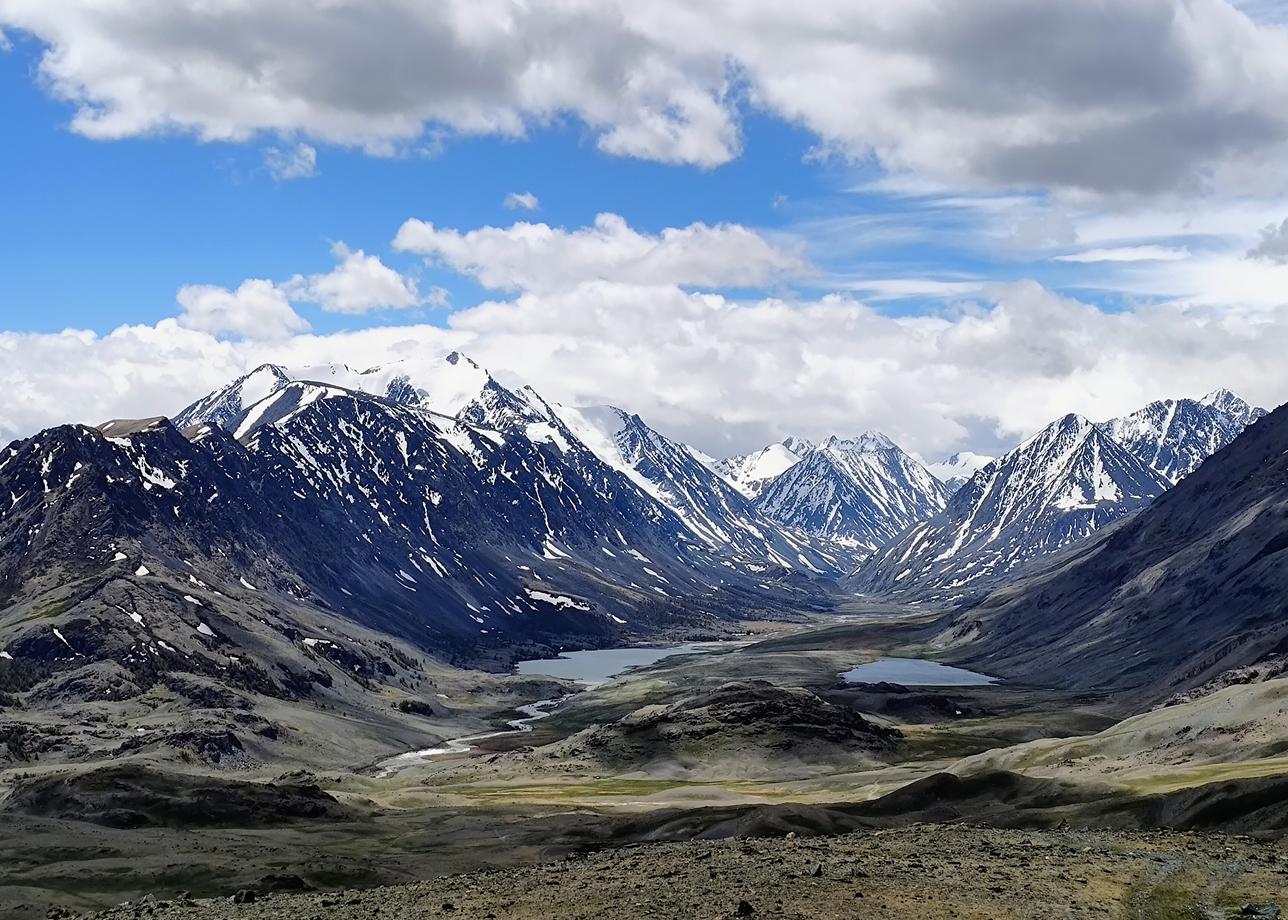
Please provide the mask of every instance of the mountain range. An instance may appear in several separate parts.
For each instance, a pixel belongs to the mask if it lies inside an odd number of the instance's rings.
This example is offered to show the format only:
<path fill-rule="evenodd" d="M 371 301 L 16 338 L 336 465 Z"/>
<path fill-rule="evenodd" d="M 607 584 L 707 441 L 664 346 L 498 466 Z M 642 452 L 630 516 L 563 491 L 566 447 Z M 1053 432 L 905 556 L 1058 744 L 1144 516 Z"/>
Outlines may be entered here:
<path fill-rule="evenodd" d="M 1208 456 L 1233 441 L 1248 425 L 1267 414 L 1228 391 L 1220 389 L 1199 399 L 1159 400 L 1129 415 L 1096 424 L 1073 414 L 1057 420 L 996 461 L 987 463 L 957 489 L 943 511 L 907 529 L 863 564 L 847 584 L 859 592 L 957 601 L 986 591 L 1009 579 L 1032 560 L 1072 545 L 1145 505 L 1201 465 Z"/>
<path fill-rule="evenodd" d="M 786 440 L 750 455 L 720 461 L 662 434 L 623 408 L 558 406 L 527 387 L 506 387 L 467 356 L 457 354 L 360 370 L 340 365 L 258 368 L 166 419 L 116 420 L 95 428 L 68 424 L 13 443 L 0 459 L 0 593 L 0 689 L 32 686 L 62 672 L 86 693 L 130 694 L 176 672 L 289 697 L 325 679 L 323 661 L 368 681 L 401 680 L 400 648 L 421 649 L 447 661 L 504 669 L 518 652 L 607 643 L 749 616 L 831 607 L 840 591 L 959 598 L 1014 577 L 1045 554 L 1070 547 L 1146 504 L 1262 413 L 1228 393 L 1160 403 L 1104 425 L 1069 415 L 975 472 L 955 491 L 883 434 Z M 985 458 L 961 455 L 941 467 L 965 475 Z"/>
<path fill-rule="evenodd" d="M 877 551 L 849 583 L 863 593 L 932 595 L 950 601 L 979 586 L 991 586 L 1031 559 L 1065 548 L 1149 502 L 1171 485 L 1167 479 L 1114 440 L 1104 428 L 1072 413 L 1048 426 L 1002 457 L 984 467 L 958 489 L 942 512 L 916 524 Z"/>
<path fill-rule="evenodd" d="M 1250 424 L 1266 414 L 1264 409 L 1253 407 L 1228 390 L 1220 389 L 1200 399 L 1169 399 L 1156 401 L 1129 415 L 1108 421 L 1102 426 L 1111 437 L 1139 459 L 1174 483 L 1195 470 L 1205 459 L 1230 442 Z"/>
<path fill-rule="evenodd" d="M 732 616 L 826 606 L 825 583 L 854 564 L 848 555 L 777 528 L 686 450 L 619 413 L 611 464 L 584 443 L 562 417 L 573 419 L 587 436 L 594 413 L 561 412 L 529 389 L 509 390 L 463 355 L 358 372 L 341 366 L 302 369 L 260 367 L 168 419 L 117 420 L 96 428 L 66 425 L 11 444 L 0 460 L 0 487 L 9 498 L 0 518 L 0 683 L 25 686 L 63 670 L 79 673 L 92 693 L 130 694 L 175 671 L 286 694 L 304 692 L 321 658 L 342 661 L 346 672 L 374 680 L 400 673 L 397 660 L 380 637 L 394 637 L 449 661 L 507 667 L 515 649 L 607 644 L 622 634 L 652 634 L 677 621 L 689 626 Z"/>

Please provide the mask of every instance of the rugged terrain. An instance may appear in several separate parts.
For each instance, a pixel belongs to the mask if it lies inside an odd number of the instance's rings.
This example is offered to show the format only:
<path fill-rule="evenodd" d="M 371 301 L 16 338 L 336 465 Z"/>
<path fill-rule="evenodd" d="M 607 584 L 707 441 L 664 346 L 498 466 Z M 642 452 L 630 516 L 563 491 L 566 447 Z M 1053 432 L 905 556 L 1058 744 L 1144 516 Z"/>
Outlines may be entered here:
<path fill-rule="evenodd" d="M 796 459 L 765 482 L 766 463 L 721 464 L 619 410 L 556 407 L 526 388 L 508 389 L 460 355 L 382 368 L 259 369 L 178 416 L 49 430 L 0 454 L 0 483 L 12 500 L 0 513 L 0 913 L 21 917 L 130 902 L 132 914 L 332 916 L 549 915 L 812 915 L 862 907 L 875 916 L 1225 915 L 1245 902 L 1282 899 L 1279 851 L 1231 838 L 1151 835 L 1161 829 L 1276 839 L 1288 831 L 1288 657 L 1278 601 L 1288 423 L 1283 409 L 1233 437 L 1254 411 L 1229 399 L 1152 407 L 1120 424 L 1131 450 L 1098 426 L 1070 416 L 971 476 L 938 515 L 948 490 L 882 435 L 780 445 Z M 732 640 L 591 686 L 507 673 L 512 660 L 569 648 L 667 640 Z M 841 675 L 876 657 L 945 659 L 1003 680 L 993 684 L 848 683 Z M 917 599 L 974 579 L 1019 578 L 973 605 L 946 609 Z M 844 586 L 857 557 L 904 526 L 900 536 Z M 886 598 L 851 590 L 884 570 Z M 1235 440 L 1193 470 L 1208 448 Z"/>
<path fill-rule="evenodd" d="M 1116 834 L 1064 831 L 1035 832 L 924 826 L 817 839 L 727 840 L 648 845 L 607 851 L 531 868 L 460 875 L 408 886 L 323 893 L 258 895 L 252 904 L 165 899 L 144 904 L 148 915 L 159 918 L 298 920 L 318 916 L 355 920 L 382 917 L 618 918 L 819 917 L 928 918 L 1073 918 L 1105 915 L 1126 918 L 1236 917 L 1246 907 L 1282 903 L 1288 890 L 1288 848 L 1186 834 Z M 98 915 L 103 918 L 136 918 L 138 907 L 130 906 Z"/>
<path fill-rule="evenodd" d="M 1288 408 L 1282 407 L 1258 421 L 1134 518 L 955 616 L 937 640 L 954 658 L 1016 679 L 1066 687 L 1095 686 L 1119 692 L 1127 711 L 1211 684 L 1261 679 L 1274 674 L 1277 661 L 1288 652 L 1288 609 L 1284 608 L 1288 535 Z"/>

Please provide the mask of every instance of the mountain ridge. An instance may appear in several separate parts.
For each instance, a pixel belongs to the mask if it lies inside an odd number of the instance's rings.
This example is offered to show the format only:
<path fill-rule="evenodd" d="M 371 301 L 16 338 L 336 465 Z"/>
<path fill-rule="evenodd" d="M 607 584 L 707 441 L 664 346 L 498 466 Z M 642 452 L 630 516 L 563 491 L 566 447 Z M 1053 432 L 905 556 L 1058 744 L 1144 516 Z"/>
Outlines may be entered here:
<path fill-rule="evenodd" d="M 952 658 L 1022 680 L 1039 680 L 1045 685 L 1092 687 L 1129 691 L 1149 702 L 1161 702 L 1175 693 L 1218 679 L 1226 672 L 1288 653 L 1288 613 L 1284 558 L 1288 544 L 1288 406 L 1282 406 L 1254 423 L 1145 509 L 1017 583 L 998 590 L 958 614 L 939 640 Z"/>
<path fill-rule="evenodd" d="M 1159 495 L 1171 484 L 1114 441 L 1098 425 L 1071 413 L 1035 433 L 1011 451 L 982 468 L 953 495 L 942 512 L 909 528 L 865 562 L 847 584 L 860 592 L 882 594 L 909 594 L 949 599 L 998 583 L 1025 562 L 1078 541 Z"/>

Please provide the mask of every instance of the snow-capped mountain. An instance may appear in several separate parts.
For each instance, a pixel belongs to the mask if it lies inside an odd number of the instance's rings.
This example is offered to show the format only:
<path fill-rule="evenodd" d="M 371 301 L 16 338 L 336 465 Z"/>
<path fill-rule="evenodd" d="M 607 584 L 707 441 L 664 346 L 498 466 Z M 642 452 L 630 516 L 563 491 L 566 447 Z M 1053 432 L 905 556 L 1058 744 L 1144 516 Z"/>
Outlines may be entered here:
<path fill-rule="evenodd" d="M 315 382 L 384 398 L 401 405 L 412 406 L 481 425 L 522 417 L 525 413 L 522 400 L 496 382 L 485 369 L 457 351 L 441 357 L 402 360 L 360 371 L 343 364 L 329 364 L 291 368 L 269 364 L 263 365 L 181 411 L 173 417 L 174 424 L 181 429 L 206 422 L 228 428 L 231 420 L 241 418 L 250 407 L 293 381 Z"/>
<path fill-rule="evenodd" d="M 1224 413 L 1243 423 L 1245 427 L 1270 413 L 1263 408 L 1254 407 L 1236 394 L 1225 388 L 1220 388 L 1203 396 L 1199 402 Z"/>
<path fill-rule="evenodd" d="M 193 404 L 174 416 L 173 422 L 180 430 L 200 424 L 210 424 L 227 427 L 239 419 L 248 408 L 290 383 L 293 377 L 280 366 L 265 364 Z"/>
<path fill-rule="evenodd" d="M 769 483 L 756 500 L 756 507 L 779 524 L 862 550 L 874 550 L 908 526 L 943 509 L 947 496 L 944 486 L 919 463 L 880 433 L 869 432 L 852 439 L 830 437 Z"/>
<path fill-rule="evenodd" d="M 802 544 L 790 558 L 772 533 L 743 556 L 698 538 L 691 525 L 620 470 L 600 460 L 534 392 L 508 390 L 458 357 L 446 365 L 475 382 L 437 393 L 420 385 L 425 376 L 364 372 L 357 380 L 376 395 L 262 368 L 181 413 L 183 431 L 163 418 L 55 428 L 12 444 L 0 458 L 0 490 L 11 498 L 0 512 L 0 585 L 4 592 L 0 650 L 40 671 L 94 668 L 115 686 L 146 687 L 168 673 L 189 673 L 270 694 L 306 694 L 319 657 L 339 662 L 340 673 L 366 680 L 401 673 L 378 637 L 393 637 L 450 661 L 507 666 L 514 649 L 609 643 L 624 631 L 643 636 L 665 624 L 708 624 L 732 614 L 823 605 L 823 583 L 814 579 L 826 558 Z M 458 408 L 460 419 L 425 406 Z M 494 421 L 485 428 L 464 417 Z"/>
<path fill-rule="evenodd" d="M 1104 423 L 1104 429 L 1135 456 L 1174 483 L 1191 472 L 1208 457 L 1233 440 L 1245 427 L 1266 414 L 1264 409 L 1253 407 L 1228 390 L 1222 388 L 1200 399 L 1169 399 L 1156 401 L 1133 413 Z"/>
<path fill-rule="evenodd" d="M 1031 580 L 1021 581 L 983 604 L 964 611 L 942 638 L 949 645 L 960 635 L 973 640 L 954 649 L 955 663 L 1041 686 L 1112 688 L 1150 705 L 1220 678 L 1217 688 L 1241 672 L 1254 680 L 1275 675 L 1274 664 L 1288 647 L 1286 531 L 1283 510 L 1288 504 L 1288 408 L 1280 408 L 1253 426 L 1131 519 L 1092 539 Z"/>
<path fill-rule="evenodd" d="M 553 410 L 575 435 L 608 465 L 625 473 L 632 481 L 678 515 L 695 536 L 714 549 L 744 560 L 769 560 L 788 569 L 801 567 L 818 573 L 847 571 L 853 561 L 842 548 L 822 545 L 806 536 L 790 533 L 760 513 L 744 494 L 731 486 L 707 465 L 713 461 L 690 446 L 669 439 L 648 426 L 640 417 L 611 406 L 580 408 L 557 406 Z"/>
<path fill-rule="evenodd" d="M 1113 440 L 1101 427 L 1072 413 L 1048 426 L 1005 455 L 984 467 L 956 492 L 942 512 L 908 529 L 861 566 L 851 583 L 856 590 L 867 593 L 906 593 L 951 598 L 993 586 L 1027 561 L 1074 543 L 1145 504 L 1168 488 L 1170 482 Z"/>
<path fill-rule="evenodd" d="M 977 472 L 992 462 L 995 458 L 967 451 L 961 451 L 953 454 L 942 462 L 925 464 L 927 470 L 943 483 L 949 495 L 953 494 Z"/>
<path fill-rule="evenodd" d="M 179 414 L 176 422 L 185 426 L 206 421 L 225 423 L 247 404 L 247 392 L 269 393 L 284 386 L 284 381 L 308 381 L 367 393 L 513 437 L 556 442 L 564 448 L 564 462 L 586 474 L 586 460 L 590 454 L 626 476 L 641 491 L 677 515 L 695 540 L 749 563 L 835 575 L 845 572 L 852 561 L 843 549 L 812 545 L 809 537 L 790 534 L 758 512 L 707 467 L 712 459 L 660 435 L 636 417 L 609 407 L 581 411 L 551 404 L 529 387 L 512 390 L 500 385 L 484 368 L 458 352 L 441 359 L 402 361 L 358 372 L 342 364 L 291 369 L 275 366 L 262 367 Z M 255 412 L 244 411 L 233 431 L 240 438 L 272 403 L 265 399 Z"/>
<path fill-rule="evenodd" d="M 710 465 L 722 478 L 749 498 L 755 498 L 776 478 L 800 461 L 801 457 L 815 448 L 814 444 L 803 439 L 789 437 L 778 443 L 772 444 L 752 453 L 713 461 Z"/>

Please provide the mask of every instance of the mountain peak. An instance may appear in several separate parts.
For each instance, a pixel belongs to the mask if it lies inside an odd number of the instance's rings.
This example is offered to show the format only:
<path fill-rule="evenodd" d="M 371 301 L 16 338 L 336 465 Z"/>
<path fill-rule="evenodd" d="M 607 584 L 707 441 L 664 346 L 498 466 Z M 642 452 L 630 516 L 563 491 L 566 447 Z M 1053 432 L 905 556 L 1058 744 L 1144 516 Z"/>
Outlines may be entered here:
<path fill-rule="evenodd" d="M 994 462 L 995 458 L 969 451 L 958 451 L 939 463 L 925 464 L 927 469 L 944 484 L 950 494 L 954 493 L 982 469 Z"/>
<path fill-rule="evenodd" d="M 798 458 L 818 447 L 814 442 L 807 439 L 794 436 L 788 436 L 781 441 L 776 445 L 770 446 L 780 446 L 798 457 Z"/>
<path fill-rule="evenodd" d="M 871 551 L 905 528 L 943 509 L 947 494 L 942 484 L 913 458 L 901 450 L 886 436 L 869 431 L 855 438 L 829 437 L 818 449 L 809 452 L 766 486 L 756 500 L 757 506 L 777 522 L 798 530 Z"/>
<path fill-rule="evenodd" d="M 1234 392 L 1227 388 L 1222 387 L 1214 390 L 1201 397 L 1198 401 L 1206 405 L 1210 405 L 1220 407 L 1221 405 L 1236 401 L 1246 405 L 1246 402 L 1239 397 Z"/>
<path fill-rule="evenodd" d="M 755 452 L 716 461 L 712 467 L 722 478 L 748 498 L 755 498 L 775 479 L 800 461 L 802 457 L 814 450 L 816 445 L 803 439 L 788 436 L 782 441 L 765 447 Z"/>
<path fill-rule="evenodd" d="M 1198 400 L 1200 404 L 1212 407 L 1233 417 L 1246 425 L 1266 414 L 1266 410 L 1253 406 L 1232 391 L 1226 388 L 1218 388 L 1205 395 Z"/>
<path fill-rule="evenodd" d="M 1037 444 L 1050 445 L 1059 441 L 1066 442 L 1070 440 L 1080 441 L 1096 430 L 1097 426 L 1084 416 L 1076 413 L 1068 413 L 1040 429 L 1020 443 L 1015 450 L 1023 450 Z"/>
<path fill-rule="evenodd" d="M 1175 482 L 1192 472 L 1201 462 L 1234 439 L 1245 427 L 1265 414 L 1264 410 L 1253 407 L 1230 390 L 1222 388 L 1213 391 L 1200 399 L 1170 399 L 1158 400 L 1128 415 L 1110 420 L 1099 426 L 1105 433 L 1150 467 Z"/>
<path fill-rule="evenodd" d="M 1002 457 L 990 463 L 956 491 L 944 511 L 910 529 L 882 549 L 859 570 L 854 586 L 863 591 L 928 594 L 944 598 L 995 585 L 1029 560 L 1068 545 L 1149 502 L 1167 488 L 1168 481 L 1084 417 L 1071 412 L 1054 421 Z"/>
<path fill-rule="evenodd" d="M 485 372 L 486 374 L 486 369 L 467 355 L 459 351 L 454 350 L 446 355 L 443 359 L 444 363 L 452 366 L 463 365 L 466 367 Z"/>
<path fill-rule="evenodd" d="M 874 452 L 884 450 L 897 449 L 897 445 L 892 440 L 882 433 L 872 430 L 867 430 L 855 437 L 845 438 L 835 435 L 830 436 L 821 446 L 825 449 L 847 452 Z"/>

